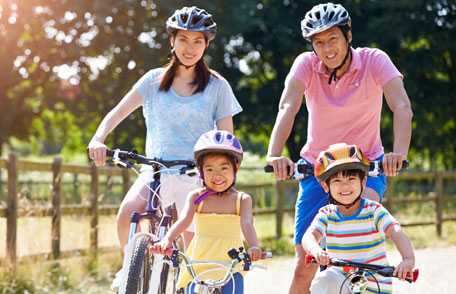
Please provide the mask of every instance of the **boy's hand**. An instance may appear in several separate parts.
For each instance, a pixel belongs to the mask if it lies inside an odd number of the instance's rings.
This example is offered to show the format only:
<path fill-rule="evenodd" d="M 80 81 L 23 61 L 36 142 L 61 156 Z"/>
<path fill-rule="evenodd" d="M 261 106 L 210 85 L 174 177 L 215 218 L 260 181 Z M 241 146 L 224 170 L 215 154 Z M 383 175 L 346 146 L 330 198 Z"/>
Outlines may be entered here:
<path fill-rule="evenodd" d="M 393 274 L 393 275 L 403 280 L 409 275 L 413 275 L 412 274 L 415 264 L 414 259 L 409 258 L 405 258 L 398 266 L 397 265 Z"/>
<path fill-rule="evenodd" d="M 318 263 L 322 265 L 328 265 L 330 262 L 330 258 L 327 252 L 324 250 L 320 248 L 316 250 L 312 254 Z"/>
<path fill-rule="evenodd" d="M 261 259 L 262 257 L 262 252 L 261 248 L 260 248 L 256 246 L 253 246 L 249 248 L 248 251 L 247 251 L 252 261 L 256 261 Z"/>

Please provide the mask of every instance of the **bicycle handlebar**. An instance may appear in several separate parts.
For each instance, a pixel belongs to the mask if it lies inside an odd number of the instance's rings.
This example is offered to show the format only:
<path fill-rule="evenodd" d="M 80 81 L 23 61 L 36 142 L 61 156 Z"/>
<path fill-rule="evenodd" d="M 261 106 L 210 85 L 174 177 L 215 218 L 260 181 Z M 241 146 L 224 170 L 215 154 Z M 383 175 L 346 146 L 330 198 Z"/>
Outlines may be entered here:
<path fill-rule="evenodd" d="M 160 164 L 165 166 L 169 168 L 173 166 L 182 165 L 186 166 L 194 169 L 195 165 L 194 161 L 184 160 L 173 160 L 169 161 L 156 158 L 148 158 L 133 151 L 126 151 L 118 149 L 111 150 L 107 149 L 106 151 L 106 155 L 114 159 L 116 157 L 121 160 L 132 160 L 139 164 L 154 165 Z"/>
<path fill-rule="evenodd" d="M 335 258 L 331 258 L 330 265 L 341 267 L 344 267 L 344 272 L 346 268 L 351 269 L 359 269 L 365 271 L 369 271 L 380 274 L 385 277 L 394 277 L 399 278 L 396 276 L 394 276 L 395 267 L 391 266 L 387 266 L 374 264 L 370 264 L 355 262 L 347 260 Z M 414 269 L 412 273 L 408 273 L 408 274 L 405 280 L 411 283 L 417 281 L 419 274 L 419 269 Z M 306 255 L 305 260 L 306 263 L 318 263 L 314 256 L 310 255 Z"/>
<path fill-rule="evenodd" d="M 295 164 L 295 168 L 293 173 L 290 178 L 295 180 L 299 180 L 314 175 L 314 169 L 313 165 L 307 164 Z M 369 176 L 378 176 L 384 174 L 383 166 L 383 162 L 379 160 L 370 162 L 369 173 L 368 171 Z M 267 173 L 274 173 L 273 165 L 266 165 L 263 170 Z M 403 160 L 401 170 L 407 169 L 410 163 L 406 160 Z"/>

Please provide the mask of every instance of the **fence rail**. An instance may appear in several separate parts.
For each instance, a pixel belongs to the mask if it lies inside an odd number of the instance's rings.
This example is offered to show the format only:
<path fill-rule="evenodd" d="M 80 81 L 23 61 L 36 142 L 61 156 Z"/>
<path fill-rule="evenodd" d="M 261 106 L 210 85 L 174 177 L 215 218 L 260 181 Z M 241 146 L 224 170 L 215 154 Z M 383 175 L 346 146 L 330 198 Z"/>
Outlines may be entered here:
<path fill-rule="evenodd" d="M 117 176 L 122 178 L 122 190 L 125 194 L 129 187 L 133 172 L 112 167 L 104 167 L 98 168 L 93 165 L 88 166 L 69 164 L 63 164 L 61 157 L 56 157 L 52 163 L 42 163 L 18 160 L 14 154 L 10 154 L 8 159 L 0 159 L 0 169 L 7 169 L 7 192 L 6 207 L 0 207 L 0 217 L 6 218 L 6 257 L 4 261 L 14 271 L 18 263 L 17 250 L 17 225 L 19 217 L 51 217 L 51 253 L 21 257 L 21 261 L 32 259 L 56 259 L 68 257 L 77 254 L 85 254 L 95 257 L 99 251 L 106 251 L 110 248 L 98 248 L 98 216 L 103 215 L 111 215 L 116 213 L 118 205 L 98 205 L 99 195 L 99 175 Z M 447 221 L 456 221 L 456 217 L 444 217 L 443 208 L 446 203 L 455 202 L 456 197 L 444 196 L 444 179 L 456 180 L 456 172 L 442 171 L 444 172 L 422 172 L 404 173 L 397 178 L 391 178 L 384 204 L 391 209 L 395 204 L 408 203 L 426 203 L 431 202 L 435 203 L 435 220 L 406 223 L 402 226 L 414 226 L 435 225 L 438 235 L 442 235 L 442 224 Z M 52 183 L 51 200 L 50 204 L 24 208 L 18 207 L 18 176 L 20 172 L 32 172 L 47 172 L 52 173 Z M 61 252 L 61 217 L 69 215 L 85 215 L 90 217 L 90 244 L 88 249 L 76 250 Z M 273 188 L 275 192 L 275 207 L 269 208 L 255 208 L 254 213 L 258 215 L 265 214 L 274 214 L 276 223 L 275 233 L 278 238 L 283 235 L 282 224 L 285 213 L 294 213 L 294 208 L 284 206 L 286 189 L 297 186 L 295 182 L 286 181 L 270 184 L 257 184 L 243 185 L 238 188 L 249 190 Z M 66 173 L 90 175 L 90 190 L 89 205 L 62 205 L 62 177 Z M 393 197 L 393 190 L 396 183 L 402 180 L 434 180 L 434 192 L 429 196 L 418 198 L 409 197 L 398 199 Z"/>

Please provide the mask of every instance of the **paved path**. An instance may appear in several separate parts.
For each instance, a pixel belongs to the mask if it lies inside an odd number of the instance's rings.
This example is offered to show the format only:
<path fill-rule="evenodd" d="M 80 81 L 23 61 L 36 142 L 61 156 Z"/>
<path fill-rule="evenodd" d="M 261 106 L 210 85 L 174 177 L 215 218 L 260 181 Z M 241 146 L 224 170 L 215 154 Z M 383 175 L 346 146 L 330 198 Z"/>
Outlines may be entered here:
<path fill-rule="evenodd" d="M 416 265 L 420 271 L 419 279 L 416 283 L 412 284 L 400 281 L 394 282 L 394 294 L 456 294 L 456 247 L 443 248 L 416 250 Z M 292 275 L 294 262 L 293 258 L 275 258 L 267 263 L 268 271 L 256 270 L 247 275 L 245 293 L 257 293 L 270 294 L 287 293 L 290 283 Z M 391 264 L 397 264 L 401 258 L 397 252 L 393 252 L 389 255 Z"/>

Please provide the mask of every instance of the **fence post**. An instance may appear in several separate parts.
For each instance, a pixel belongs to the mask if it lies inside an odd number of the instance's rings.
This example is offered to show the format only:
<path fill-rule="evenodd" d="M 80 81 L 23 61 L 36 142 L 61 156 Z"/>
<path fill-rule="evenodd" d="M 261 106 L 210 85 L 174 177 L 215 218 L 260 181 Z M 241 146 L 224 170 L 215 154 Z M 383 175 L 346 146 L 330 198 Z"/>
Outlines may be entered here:
<path fill-rule="evenodd" d="M 53 175 L 52 200 L 52 223 L 51 240 L 52 256 L 56 261 L 60 256 L 60 250 L 61 228 L 61 188 L 62 174 L 61 170 L 62 164 L 62 157 L 55 157 L 53 163 L 52 167 Z"/>
<path fill-rule="evenodd" d="M 443 205 L 443 178 L 441 173 L 436 171 L 435 175 L 435 179 L 436 179 L 435 183 L 436 199 L 435 197 L 436 217 L 436 228 L 438 236 L 442 237 L 442 233 Z"/>
<path fill-rule="evenodd" d="M 283 212 L 283 208 L 284 190 L 284 182 L 282 181 L 277 181 L 275 182 L 276 196 L 276 236 L 277 238 L 281 238 L 282 234 Z"/>
<path fill-rule="evenodd" d="M 92 257 L 97 257 L 98 237 L 98 181 L 99 183 L 98 176 L 98 170 L 93 162 L 91 165 L 91 186 L 90 209 L 90 213 L 91 217 L 90 224 L 90 252 Z"/>
<path fill-rule="evenodd" d="M 123 195 L 122 200 L 127 193 L 130 187 L 130 175 L 129 170 L 125 168 L 126 169 L 122 169 L 122 177 Z"/>
<path fill-rule="evenodd" d="M 6 247 L 6 257 L 7 263 L 11 271 L 16 272 L 17 254 L 17 189 L 18 176 L 17 173 L 17 158 L 15 154 L 10 154 L 8 160 L 7 166 L 8 174 L 8 189 L 7 212 L 7 218 Z"/>
<path fill-rule="evenodd" d="M 387 186 L 386 199 L 385 205 L 389 212 L 392 213 L 394 200 L 393 197 L 394 199 L 395 184 L 396 182 L 395 177 L 391 177 L 389 178 L 388 179 L 388 183 L 389 182 Z"/>

